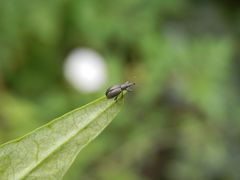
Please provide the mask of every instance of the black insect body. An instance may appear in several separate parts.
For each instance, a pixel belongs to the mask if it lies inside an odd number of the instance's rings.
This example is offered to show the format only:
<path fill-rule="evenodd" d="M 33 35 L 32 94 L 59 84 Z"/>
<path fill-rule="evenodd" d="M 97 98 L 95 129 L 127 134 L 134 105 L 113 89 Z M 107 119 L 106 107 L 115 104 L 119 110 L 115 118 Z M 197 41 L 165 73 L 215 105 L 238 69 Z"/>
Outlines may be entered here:
<path fill-rule="evenodd" d="M 123 84 L 119 85 L 115 85 L 107 89 L 105 94 L 108 99 L 114 98 L 114 100 L 117 100 L 118 97 L 124 90 L 129 91 L 133 91 L 129 88 L 134 85 L 136 84 L 134 83 L 126 82 Z"/>

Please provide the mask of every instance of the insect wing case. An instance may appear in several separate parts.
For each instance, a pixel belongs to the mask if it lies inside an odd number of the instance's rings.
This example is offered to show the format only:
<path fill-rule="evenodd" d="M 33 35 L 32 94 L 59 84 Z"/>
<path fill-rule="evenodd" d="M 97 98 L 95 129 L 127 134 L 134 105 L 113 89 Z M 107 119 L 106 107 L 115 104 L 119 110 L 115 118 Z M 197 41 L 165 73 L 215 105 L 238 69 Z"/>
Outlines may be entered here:
<path fill-rule="evenodd" d="M 115 85 L 107 89 L 106 93 L 104 94 L 106 95 L 108 99 L 115 97 L 121 93 L 122 91 L 121 86 L 119 85 Z"/>

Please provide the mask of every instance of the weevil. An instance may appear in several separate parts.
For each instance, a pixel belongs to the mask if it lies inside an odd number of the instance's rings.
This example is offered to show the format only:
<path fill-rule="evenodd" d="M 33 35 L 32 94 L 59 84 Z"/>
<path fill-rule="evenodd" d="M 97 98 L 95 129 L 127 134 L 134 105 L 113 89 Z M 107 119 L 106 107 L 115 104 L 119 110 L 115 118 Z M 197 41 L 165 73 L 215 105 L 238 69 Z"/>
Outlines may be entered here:
<path fill-rule="evenodd" d="M 128 82 L 126 82 L 123 84 L 119 85 L 115 85 L 111 87 L 110 87 L 107 89 L 105 94 L 108 99 L 110 99 L 114 98 L 114 100 L 117 100 L 118 96 L 125 90 L 128 91 L 132 91 L 131 87 L 136 84 L 134 83 L 133 83 L 126 81 Z"/>

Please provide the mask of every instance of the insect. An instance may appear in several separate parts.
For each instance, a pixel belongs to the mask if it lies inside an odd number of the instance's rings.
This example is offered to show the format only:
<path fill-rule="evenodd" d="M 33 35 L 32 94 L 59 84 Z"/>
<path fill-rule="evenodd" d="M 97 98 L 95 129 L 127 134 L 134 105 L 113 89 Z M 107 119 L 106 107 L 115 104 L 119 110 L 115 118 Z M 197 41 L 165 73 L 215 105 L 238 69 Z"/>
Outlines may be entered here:
<path fill-rule="evenodd" d="M 136 84 L 134 83 L 133 83 L 126 81 L 128 82 L 126 82 L 123 84 L 119 85 L 115 85 L 107 89 L 105 94 L 108 99 L 114 98 L 114 100 L 117 100 L 118 97 L 120 93 L 121 93 L 125 90 L 127 91 L 131 91 L 133 90 L 129 87 L 133 87 L 132 86 Z"/>

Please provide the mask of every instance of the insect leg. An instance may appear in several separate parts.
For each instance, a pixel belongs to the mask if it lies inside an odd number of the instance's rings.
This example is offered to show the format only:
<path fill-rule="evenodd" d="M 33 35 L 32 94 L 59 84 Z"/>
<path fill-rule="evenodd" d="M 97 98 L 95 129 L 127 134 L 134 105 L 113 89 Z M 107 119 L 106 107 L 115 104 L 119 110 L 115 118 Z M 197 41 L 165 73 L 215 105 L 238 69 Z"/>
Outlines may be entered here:
<path fill-rule="evenodd" d="M 117 95 L 114 99 L 116 102 L 119 98 L 123 98 L 123 91 L 121 91 L 121 93 Z"/>
<path fill-rule="evenodd" d="M 123 98 L 123 90 L 121 93 L 121 97 L 119 98 Z"/>
<path fill-rule="evenodd" d="M 119 95 L 117 95 L 114 99 L 116 102 L 117 100 Z"/>
<path fill-rule="evenodd" d="M 129 92 L 132 92 L 134 90 L 130 88 L 125 89 Z"/>

